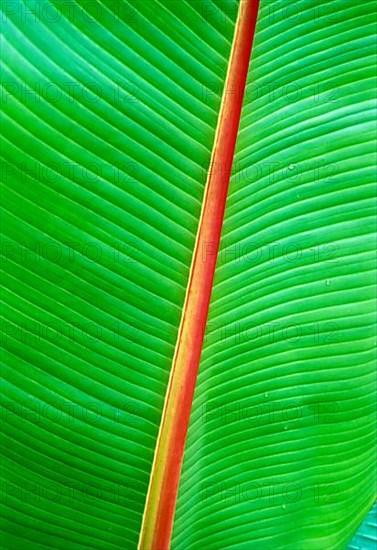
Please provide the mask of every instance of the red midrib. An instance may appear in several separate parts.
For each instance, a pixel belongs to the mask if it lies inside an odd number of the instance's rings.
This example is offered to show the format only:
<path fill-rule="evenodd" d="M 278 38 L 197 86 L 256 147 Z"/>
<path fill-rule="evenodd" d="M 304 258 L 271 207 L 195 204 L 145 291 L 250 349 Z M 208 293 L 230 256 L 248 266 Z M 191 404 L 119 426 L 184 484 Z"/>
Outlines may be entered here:
<path fill-rule="evenodd" d="M 206 190 L 179 334 L 157 444 L 141 532 L 139 546 L 141 550 L 169 550 L 184 449 L 206 324 L 229 183 L 243 100 L 259 4 L 259 0 L 241 0 L 235 34 L 215 140 Z"/>

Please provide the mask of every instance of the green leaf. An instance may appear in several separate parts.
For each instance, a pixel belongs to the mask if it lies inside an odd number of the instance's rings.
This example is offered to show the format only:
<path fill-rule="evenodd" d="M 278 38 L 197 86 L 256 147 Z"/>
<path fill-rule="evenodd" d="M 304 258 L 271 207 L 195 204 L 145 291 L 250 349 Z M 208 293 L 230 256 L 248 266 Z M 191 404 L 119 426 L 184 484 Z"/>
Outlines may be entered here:
<path fill-rule="evenodd" d="M 345 548 L 375 498 L 375 290 L 374 232 L 376 155 L 375 130 L 375 99 L 372 87 L 375 77 L 373 2 L 300 2 L 290 11 L 291 3 L 262 1 L 238 139 L 208 323 L 187 441 L 173 533 L 173 549 L 302 549 Z"/>
<path fill-rule="evenodd" d="M 134 549 L 138 541 L 167 388 L 174 357 L 222 101 L 243 93 L 225 86 L 237 16 L 244 9 L 239 0 L 13 0 L 1 2 L 3 37 L 2 258 L 2 376 L 2 547 L 9 549 Z M 374 259 L 375 173 L 375 33 L 373 0 L 262 0 L 233 169 L 204 346 L 192 412 L 179 491 L 172 544 L 172 550 L 345 549 L 375 499 L 375 393 L 374 362 L 375 324 Z"/>
<path fill-rule="evenodd" d="M 164 1 L 160 2 L 19 2 L 2 2 L 4 39 L 3 106 L 3 266 L 3 366 L 4 457 L 1 465 L 4 479 L 4 545 L 8 548 L 135 548 L 138 538 L 160 420 L 180 320 L 205 184 L 204 166 L 209 164 L 237 12 L 235 1 L 219 4 L 212 19 L 204 17 L 201 2 Z"/>

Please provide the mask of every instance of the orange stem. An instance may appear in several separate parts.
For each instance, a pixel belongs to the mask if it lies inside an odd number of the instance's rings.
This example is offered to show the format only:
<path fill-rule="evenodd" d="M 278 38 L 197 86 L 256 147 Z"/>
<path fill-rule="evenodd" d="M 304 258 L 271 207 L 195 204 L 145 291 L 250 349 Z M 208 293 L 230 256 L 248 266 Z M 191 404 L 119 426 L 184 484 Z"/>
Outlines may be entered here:
<path fill-rule="evenodd" d="M 259 4 L 259 0 L 241 0 L 231 55 L 208 178 L 186 297 L 160 429 L 142 526 L 139 546 L 141 550 L 169 550 L 185 444 L 208 312 L 232 165 L 240 118 Z"/>

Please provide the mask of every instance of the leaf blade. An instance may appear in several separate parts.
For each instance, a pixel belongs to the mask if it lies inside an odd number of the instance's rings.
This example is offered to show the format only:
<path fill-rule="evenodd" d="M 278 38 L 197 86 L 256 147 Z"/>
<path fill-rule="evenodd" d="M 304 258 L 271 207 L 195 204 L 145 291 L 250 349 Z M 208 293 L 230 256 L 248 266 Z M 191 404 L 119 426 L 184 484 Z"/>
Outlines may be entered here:
<path fill-rule="evenodd" d="M 41 2 L 37 14 L 30 13 L 28 4 L 19 1 L 6 9 L 3 85 L 6 93 L 3 130 L 7 140 L 3 152 L 7 169 L 2 198 L 7 201 L 3 217 L 6 281 L 4 319 L 6 332 L 3 407 L 8 415 L 5 427 L 7 441 L 14 442 L 4 461 L 8 509 L 4 527 L 7 544 L 19 545 L 19 537 L 33 546 L 61 547 L 62 542 L 76 548 L 136 546 L 163 403 L 183 304 L 204 189 L 203 171 L 209 161 L 234 25 L 234 1 L 226 2 L 227 15 L 219 5 L 213 19 L 203 17 L 200 3 L 163 2 L 158 15 L 151 3 L 138 1 L 121 5 L 100 3 L 93 7 L 79 1 L 70 13 L 71 3 Z M 214 88 L 204 103 L 202 93 L 209 80 Z"/>
<path fill-rule="evenodd" d="M 335 3 L 336 11 L 328 11 L 329 3 L 304 2 L 288 17 L 289 3 L 274 3 L 262 2 L 235 160 L 223 230 L 222 242 L 209 315 L 209 326 L 198 377 L 178 499 L 173 548 L 241 548 L 344 547 L 374 498 L 375 384 L 373 371 L 375 324 L 373 233 L 375 164 L 371 80 L 373 64 L 370 16 L 373 4 Z M 362 61 L 356 53 L 358 44 L 368 52 Z M 362 68 L 351 74 L 348 68 Z"/>

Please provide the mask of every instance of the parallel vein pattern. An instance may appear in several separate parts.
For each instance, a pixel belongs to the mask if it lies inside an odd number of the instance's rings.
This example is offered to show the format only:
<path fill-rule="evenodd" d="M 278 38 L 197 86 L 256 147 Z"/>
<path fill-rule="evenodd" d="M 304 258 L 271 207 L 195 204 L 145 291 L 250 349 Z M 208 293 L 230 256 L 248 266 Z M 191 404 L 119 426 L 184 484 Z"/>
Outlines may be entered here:
<path fill-rule="evenodd" d="M 203 195 L 206 169 L 209 163 L 234 29 L 237 2 L 208 2 L 208 18 L 201 2 L 176 0 L 123 2 L 20 1 L 2 4 L 4 37 L 3 114 L 3 283 L 3 392 L 2 396 L 5 497 L 2 544 L 6 548 L 136 548 L 166 386 L 174 350 Z"/>
<path fill-rule="evenodd" d="M 173 549 L 208 550 L 232 549 L 345 549 L 375 499 L 375 312 L 375 185 L 376 163 L 375 122 L 375 45 L 374 1 L 304 1 L 291 8 L 292 2 L 262 0 L 223 230 L 222 242 L 185 454 L 173 538 Z"/>

